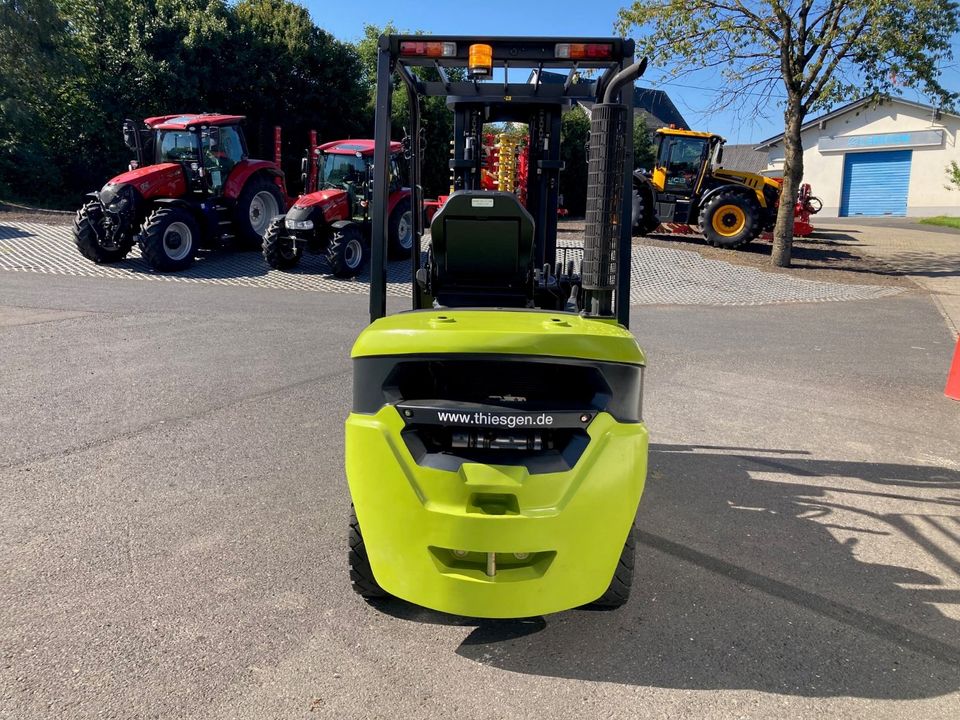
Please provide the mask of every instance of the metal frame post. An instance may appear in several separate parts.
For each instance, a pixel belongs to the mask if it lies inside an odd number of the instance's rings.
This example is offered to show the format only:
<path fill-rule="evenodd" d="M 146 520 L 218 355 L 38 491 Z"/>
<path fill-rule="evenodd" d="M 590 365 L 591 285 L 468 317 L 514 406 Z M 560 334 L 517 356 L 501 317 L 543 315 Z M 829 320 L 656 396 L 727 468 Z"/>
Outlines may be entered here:
<path fill-rule="evenodd" d="M 634 155 L 633 138 L 635 85 L 633 80 L 621 90 L 621 103 L 626 106 L 626 134 L 624 168 L 624 184 L 621 214 L 621 233 L 617 251 L 618 273 L 615 297 L 615 308 L 617 321 L 625 327 L 629 327 L 630 307 L 630 286 L 632 263 L 632 202 Z M 625 69 L 634 63 L 632 41 L 628 41 L 629 55 L 622 60 L 621 67 Z"/>
<path fill-rule="evenodd" d="M 371 323 L 386 315 L 386 276 L 388 224 L 387 209 L 389 186 L 389 161 L 391 136 L 392 62 L 388 37 L 381 37 L 378 50 L 374 156 L 371 243 L 370 304 L 369 310 Z"/>

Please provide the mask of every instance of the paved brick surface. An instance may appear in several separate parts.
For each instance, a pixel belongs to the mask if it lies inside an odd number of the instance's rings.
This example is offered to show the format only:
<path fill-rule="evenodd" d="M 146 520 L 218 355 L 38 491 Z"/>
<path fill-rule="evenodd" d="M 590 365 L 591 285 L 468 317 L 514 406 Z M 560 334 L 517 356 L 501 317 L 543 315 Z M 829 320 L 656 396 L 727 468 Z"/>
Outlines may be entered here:
<path fill-rule="evenodd" d="M 79 276 L 118 278 L 155 281 L 197 283 L 321 292 L 366 294 L 369 276 L 365 273 L 353 280 L 339 280 L 331 276 L 326 262 L 322 257 L 307 255 L 294 273 L 271 270 L 256 252 L 204 252 L 191 269 L 178 273 L 153 273 L 135 248 L 127 259 L 114 265 L 97 265 L 82 257 L 73 245 L 69 227 L 22 222 L 0 223 L 0 270 Z M 899 288 L 810 281 L 704 258 L 695 252 L 657 247 L 635 246 L 632 253 L 631 303 L 638 305 L 674 304 L 685 305 L 754 305 L 801 302 L 819 302 L 870 299 L 899 293 Z M 409 292 L 409 270 L 405 263 L 395 262 L 388 267 L 388 294 L 405 297 Z M 583 251 L 575 241 L 561 240 L 561 257 L 579 264 Z"/>

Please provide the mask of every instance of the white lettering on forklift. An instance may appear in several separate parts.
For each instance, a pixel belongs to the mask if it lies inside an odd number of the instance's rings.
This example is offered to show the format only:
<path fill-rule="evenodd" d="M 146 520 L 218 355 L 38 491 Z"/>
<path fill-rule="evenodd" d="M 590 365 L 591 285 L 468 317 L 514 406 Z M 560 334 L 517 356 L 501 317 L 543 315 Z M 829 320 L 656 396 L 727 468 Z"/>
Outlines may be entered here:
<path fill-rule="evenodd" d="M 477 207 L 490 208 L 494 207 L 494 198 L 471 198 L 471 207 Z"/>
<path fill-rule="evenodd" d="M 438 422 L 458 425 L 503 426 L 510 428 L 526 426 L 551 426 L 554 422 L 554 416 L 544 413 L 537 415 L 504 415 L 483 412 L 465 413 L 460 413 L 437 411 Z"/>

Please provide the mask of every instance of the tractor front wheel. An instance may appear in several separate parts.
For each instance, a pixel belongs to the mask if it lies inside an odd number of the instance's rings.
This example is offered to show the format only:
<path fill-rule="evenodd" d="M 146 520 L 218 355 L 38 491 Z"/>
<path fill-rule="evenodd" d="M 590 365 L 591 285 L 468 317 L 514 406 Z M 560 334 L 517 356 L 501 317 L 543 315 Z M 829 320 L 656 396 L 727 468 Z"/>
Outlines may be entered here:
<path fill-rule="evenodd" d="M 133 245 L 133 239 L 131 234 L 125 234 L 111 247 L 105 247 L 101 239 L 106 238 L 107 232 L 104 222 L 104 212 L 99 200 L 90 200 L 78 211 L 73 223 L 73 234 L 76 245 L 80 253 L 85 257 L 98 264 L 116 263 L 126 257 Z"/>
<path fill-rule="evenodd" d="M 348 541 L 349 545 L 348 556 L 352 589 L 359 595 L 365 598 L 384 598 L 390 595 L 380 587 L 374 576 L 370 565 L 360 527 L 355 511 L 351 508 Z"/>
<path fill-rule="evenodd" d="M 348 278 L 356 276 L 360 271 L 365 261 L 366 250 L 363 235 L 355 225 L 348 225 L 341 228 L 334 229 L 326 253 L 333 275 L 338 278 Z"/>
<path fill-rule="evenodd" d="M 264 259 L 271 268 L 281 270 L 290 270 L 298 265 L 302 255 L 302 251 L 290 236 L 285 234 L 284 216 L 278 216 L 272 220 L 264 236 L 262 245 Z"/>
<path fill-rule="evenodd" d="M 249 180 L 239 195 L 234 210 L 234 220 L 237 231 L 237 239 L 242 247 L 250 249 L 259 249 L 273 219 L 285 211 L 284 197 L 276 183 L 268 175 L 258 174 Z"/>
<path fill-rule="evenodd" d="M 635 561 L 636 536 L 635 528 L 631 526 L 613 577 L 607 589 L 601 597 L 589 604 L 593 607 L 614 609 L 622 606 L 629 600 L 633 577 Z"/>
<path fill-rule="evenodd" d="M 761 210 L 757 201 L 737 192 L 722 192 L 709 199 L 702 208 L 699 217 L 701 231 L 709 244 L 719 247 L 736 248 L 755 239 L 761 234 L 762 228 Z"/>
<path fill-rule="evenodd" d="M 152 212 L 144 222 L 140 235 L 140 243 L 142 254 L 152 269 L 159 271 L 176 271 L 185 269 L 192 264 L 200 241 L 200 227 L 193 215 L 186 209 L 178 207 L 160 207 Z"/>
<path fill-rule="evenodd" d="M 388 225 L 389 231 L 389 254 L 392 259 L 408 259 L 413 243 L 413 228 L 411 206 L 409 198 L 404 198 L 398 202 L 390 216 Z"/>

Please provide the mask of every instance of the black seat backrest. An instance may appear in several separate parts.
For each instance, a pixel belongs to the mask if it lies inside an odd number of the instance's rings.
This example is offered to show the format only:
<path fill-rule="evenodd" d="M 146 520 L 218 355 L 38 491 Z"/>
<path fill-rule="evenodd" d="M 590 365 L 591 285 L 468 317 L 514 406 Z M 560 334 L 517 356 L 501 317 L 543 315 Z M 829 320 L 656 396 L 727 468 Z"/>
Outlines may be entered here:
<path fill-rule="evenodd" d="M 451 195 L 433 219 L 431 226 L 433 261 L 431 276 L 433 294 L 442 305 L 476 304 L 483 305 L 523 305 L 530 291 L 533 266 L 534 221 L 512 193 L 493 191 L 458 191 Z"/>

